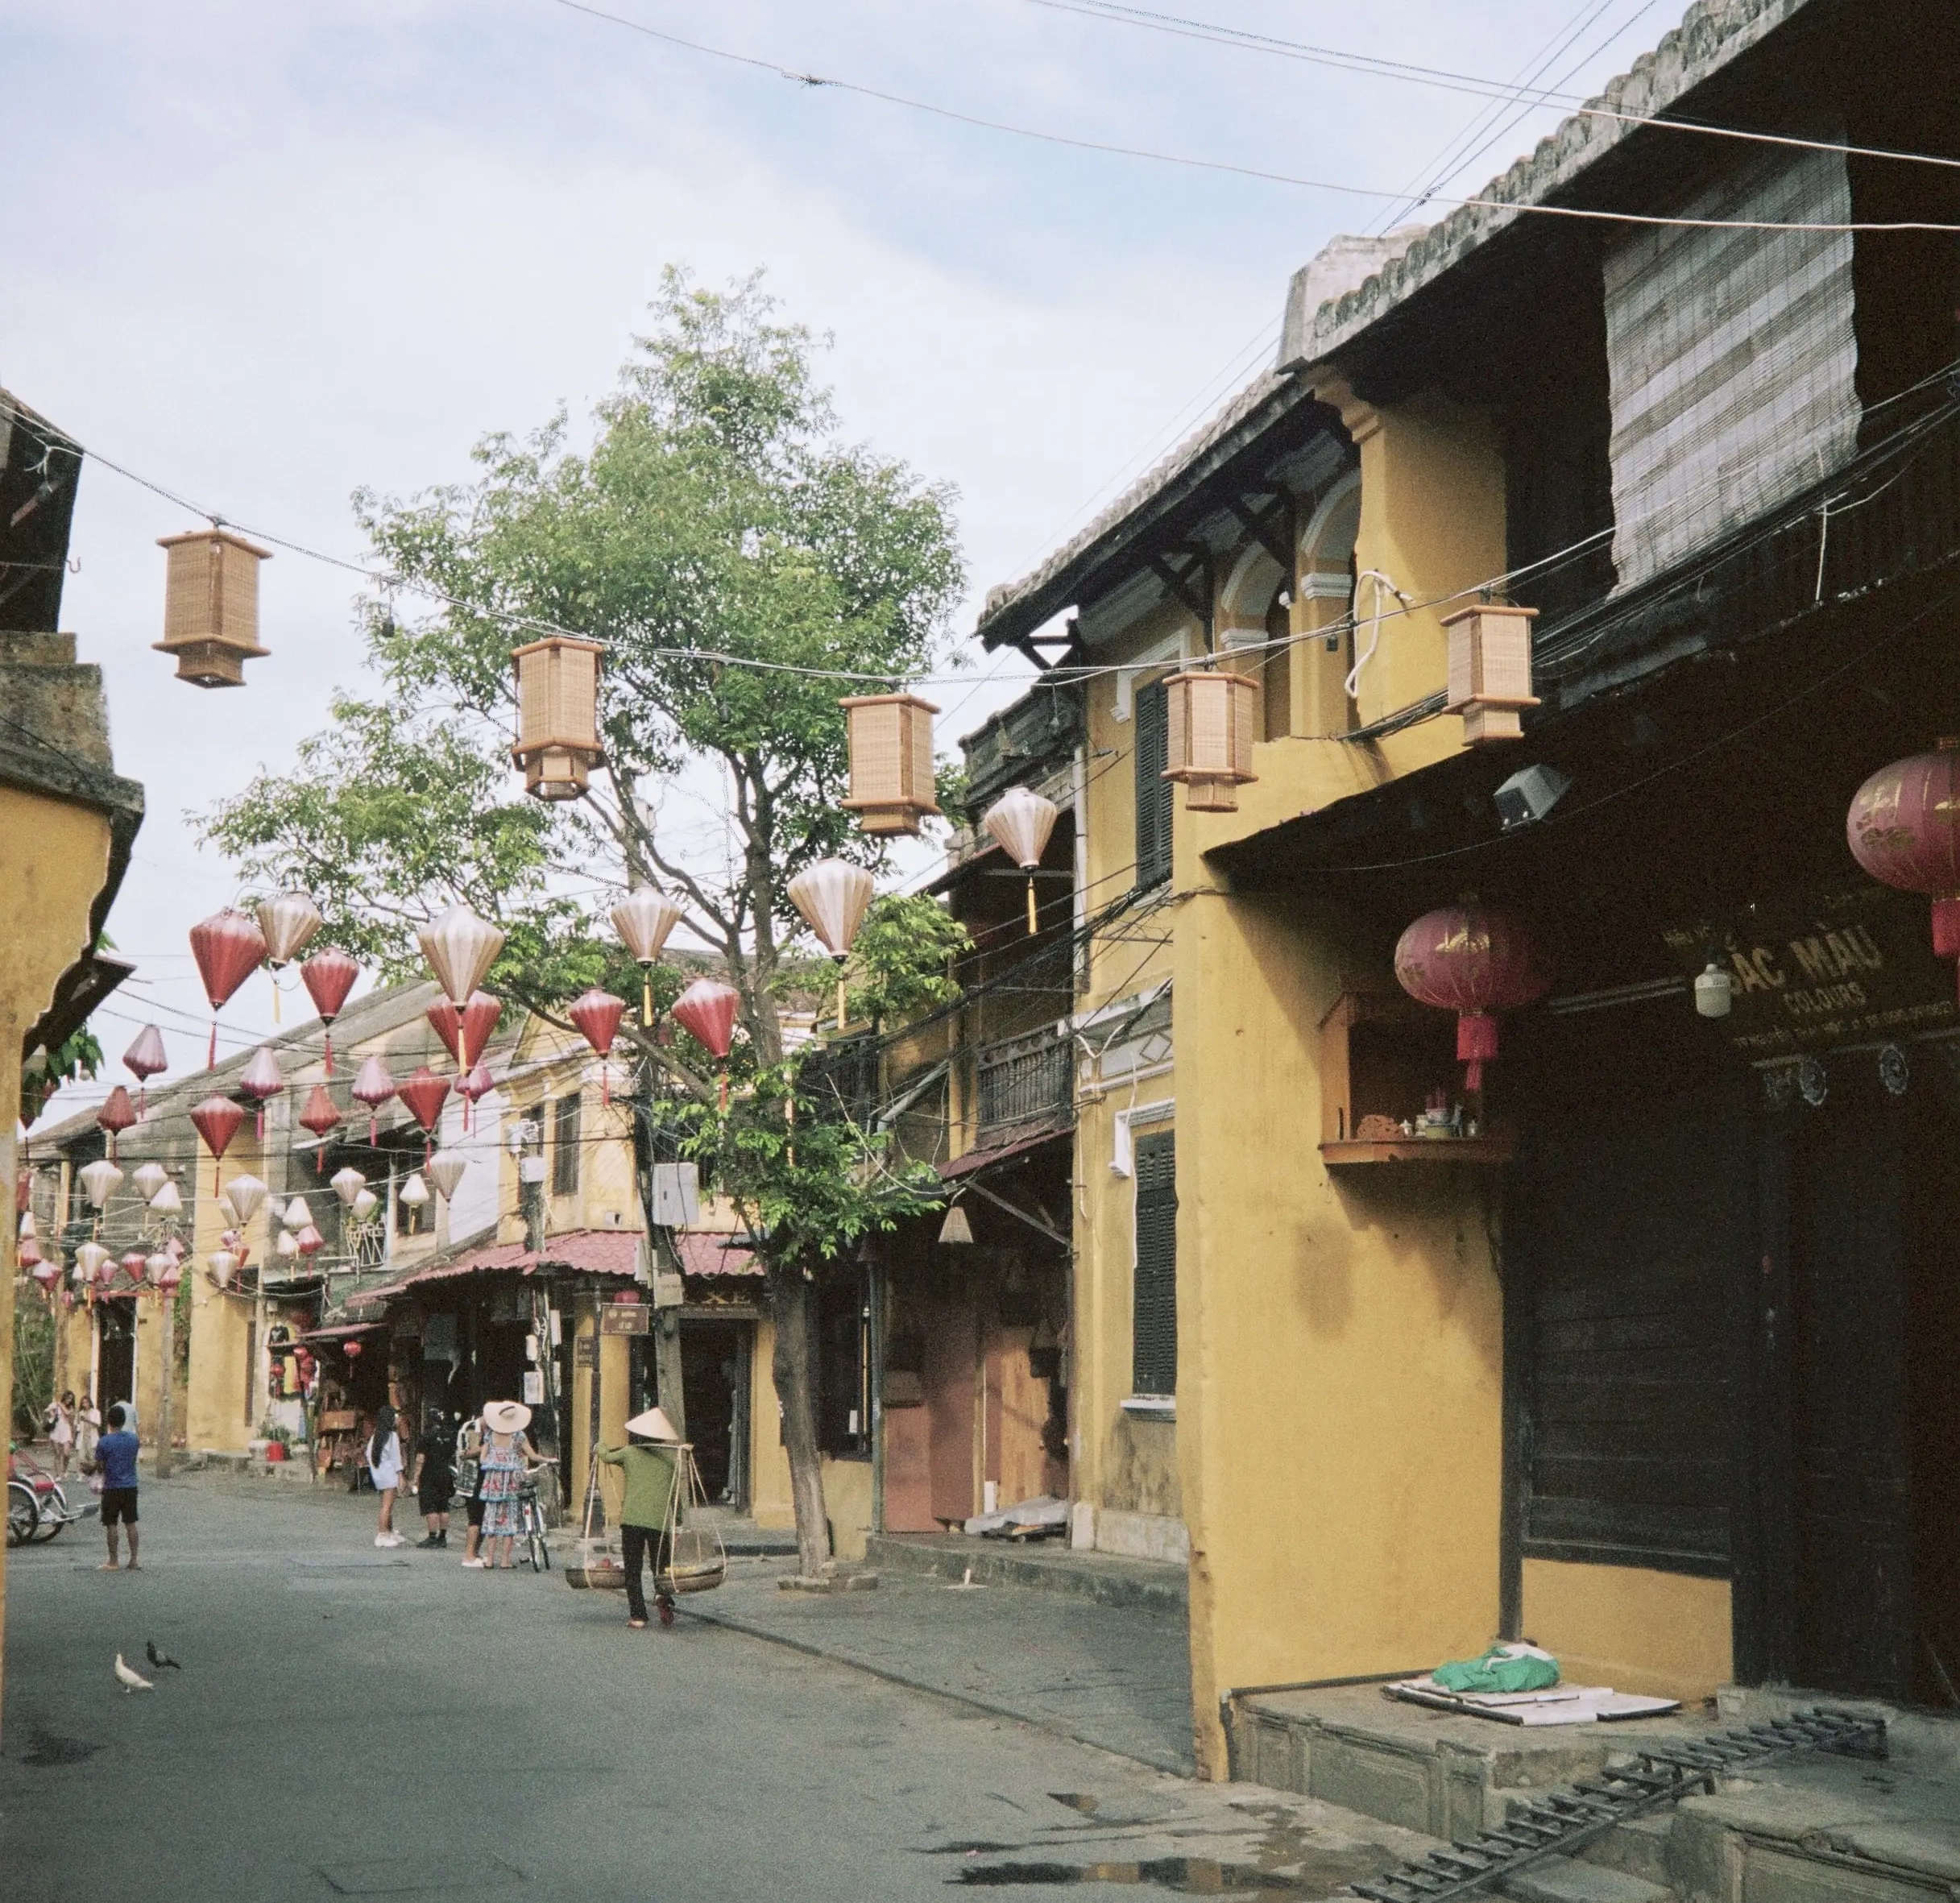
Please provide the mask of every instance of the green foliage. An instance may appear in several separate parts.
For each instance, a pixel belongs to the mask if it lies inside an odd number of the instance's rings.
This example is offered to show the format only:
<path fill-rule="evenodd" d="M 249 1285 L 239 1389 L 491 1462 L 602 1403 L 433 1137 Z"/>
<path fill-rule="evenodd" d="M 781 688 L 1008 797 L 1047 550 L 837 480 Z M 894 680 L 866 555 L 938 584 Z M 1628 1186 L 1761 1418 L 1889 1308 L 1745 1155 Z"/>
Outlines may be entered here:
<path fill-rule="evenodd" d="M 98 1041 L 85 1024 L 69 1034 L 52 1051 L 39 1047 L 24 1061 L 22 1071 L 22 1121 L 31 1125 L 40 1114 L 48 1098 L 64 1083 L 97 1077 L 105 1059 Z"/>
<path fill-rule="evenodd" d="M 13 1369 L 13 1433 L 23 1439 L 31 1439 L 42 1432 L 42 1415 L 53 1397 L 56 1329 L 53 1304 L 37 1290 L 31 1292 L 24 1288 L 17 1291 L 14 1316 Z"/>
<path fill-rule="evenodd" d="M 893 894 L 878 897 L 868 909 L 847 966 L 847 1003 L 852 1016 L 881 1024 L 953 999 L 960 989 L 951 975 L 954 960 L 973 948 L 967 929 L 937 901 L 923 894 Z"/>

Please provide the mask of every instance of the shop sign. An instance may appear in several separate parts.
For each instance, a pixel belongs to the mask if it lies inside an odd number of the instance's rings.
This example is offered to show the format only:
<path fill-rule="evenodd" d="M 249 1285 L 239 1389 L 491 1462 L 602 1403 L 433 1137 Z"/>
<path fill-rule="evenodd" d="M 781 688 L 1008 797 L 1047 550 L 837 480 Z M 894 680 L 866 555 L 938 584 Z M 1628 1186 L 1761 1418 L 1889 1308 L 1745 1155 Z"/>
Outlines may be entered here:
<path fill-rule="evenodd" d="M 1932 953 L 1925 900 L 1862 881 L 1841 892 L 1759 903 L 1740 915 L 1675 927 L 1664 935 L 1680 972 L 1692 979 L 1713 956 L 1734 981 L 1730 1012 L 1722 1025 L 1734 1049 L 1754 1060 L 1873 1039 L 1896 1039 L 1960 1024 L 1954 969 Z"/>
<path fill-rule="evenodd" d="M 597 1368 L 599 1362 L 599 1341 L 595 1336 L 581 1336 L 575 1339 L 574 1366 L 587 1368 Z"/>
<path fill-rule="evenodd" d="M 628 1304 L 606 1304 L 600 1310 L 600 1333 L 605 1336 L 641 1336 L 650 1333 L 651 1310 L 642 1303 Z"/>

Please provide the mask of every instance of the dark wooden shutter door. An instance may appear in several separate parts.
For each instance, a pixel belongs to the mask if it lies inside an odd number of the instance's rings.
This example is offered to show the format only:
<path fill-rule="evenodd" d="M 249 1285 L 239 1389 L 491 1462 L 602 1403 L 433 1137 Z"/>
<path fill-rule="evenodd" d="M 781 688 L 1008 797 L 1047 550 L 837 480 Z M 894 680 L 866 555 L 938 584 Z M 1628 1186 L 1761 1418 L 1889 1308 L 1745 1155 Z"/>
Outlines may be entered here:
<path fill-rule="evenodd" d="M 1135 1145 L 1136 1227 L 1133 1389 L 1136 1394 L 1170 1396 L 1175 1394 L 1177 1365 L 1176 1288 L 1176 1216 L 1175 1134 L 1166 1133 L 1139 1138 Z"/>
<path fill-rule="evenodd" d="M 1166 687 L 1159 681 L 1139 689 L 1134 699 L 1136 732 L 1136 887 L 1144 890 L 1170 878 L 1172 869 L 1172 803 L 1175 783 L 1162 777 L 1168 763 L 1168 704 Z"/>

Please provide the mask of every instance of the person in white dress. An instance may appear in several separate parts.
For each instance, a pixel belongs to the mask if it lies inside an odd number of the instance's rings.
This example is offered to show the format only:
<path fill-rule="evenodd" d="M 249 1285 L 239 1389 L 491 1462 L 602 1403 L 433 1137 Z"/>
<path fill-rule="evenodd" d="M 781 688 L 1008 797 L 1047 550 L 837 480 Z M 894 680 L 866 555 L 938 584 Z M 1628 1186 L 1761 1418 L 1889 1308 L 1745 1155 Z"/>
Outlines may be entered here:
<path fill-rule="evenodd" d="M 398 1432 L 396 1409 L 384 1403 L 377 1414 L 375 1428 L 365 1451 L 365 1460 L 380 1500 L 375 1545 L 383 1549 L 404 1545 L 406 1539 L 392 1528 L 392 1511 L 403 1470 L 403 1452 Z"/>
<path fill-rule="evenodd" d="M 51 1402 L 44 1414 L 57 1478 L 66 1478 L 74 1442 L 75 1395 L 69 1391 Z"/>

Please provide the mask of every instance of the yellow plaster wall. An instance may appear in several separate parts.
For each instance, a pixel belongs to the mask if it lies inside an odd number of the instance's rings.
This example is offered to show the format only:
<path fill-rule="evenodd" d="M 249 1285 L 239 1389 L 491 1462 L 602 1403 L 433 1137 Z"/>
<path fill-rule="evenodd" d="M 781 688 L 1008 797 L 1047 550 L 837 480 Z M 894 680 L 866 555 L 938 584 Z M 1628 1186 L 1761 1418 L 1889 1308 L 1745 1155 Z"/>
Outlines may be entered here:
<path fill-rule="evenodd" d="M 1707 1697 L 1733 1678 L 1731 1589 L 1729 1582 L 1632 1568 L 1527 1559 L 1523 1566 L 1523 1631 L 1559 1658 L 1564 1677 L 1574 1682 L 1609 1684 L 1616 1689 L 1689 1700 Z"/>
<path fill-rule="evenodd" d="M 599 1336 L 600 1437 L 603 1444 L 617 1447 L 626 1442 L 625 1422 L 628 1416 L 631 1337 Z M 591 1370 L 582 1364 L 579 1350 L 574 1346 L 572 1384 L 571 1511 L 574 1517 L 582 1517 L 592 1458 L 590 1426 Z M 600 1464 L 600 1490 L 609 1525 L 615 1524 L 624 1500 L 624 1470 Z M 598 1334 L 599 1304 L 588 1294 L 576 1298 L 571 1324 L 574 1341 L 590 1341 Z"/>
<path fill-rule="evenodd" d="M 787 1453 L 781 1436 L 781 1415 L 772 1370 L 774 1340 L 773 1321 L 765 1314 L 756 1320 L 751 1364 L 751 1515 L 759 1527 L 773 1531 L 789 1531 L 795 1526 Z M 872 1529 L 872 1466 L 868 1459 L 840 1460 L 825 1455 L 821 1462 L 826 1507 L 839 1560 L 856 1561 L 864 1557 L 866 1537 Z"/>
<path fill-rule="evenodd" d="M 28 1029 L 48 1007 L 60 976 L 87 949 L 89 910 L 108 873 L 110 827 L 103 815 L 16 788 L 0 785 L 0 889 L 8 898 L 0 922 L 0 1181 L 10 1185 L 17 1180 L 21 1047 Z M 0 1222 L 0 1420 L 11 1421 L 16 1225 Z M 0 1630 L 4 1630 L 6 1555 L 0 1549 Z"/>

